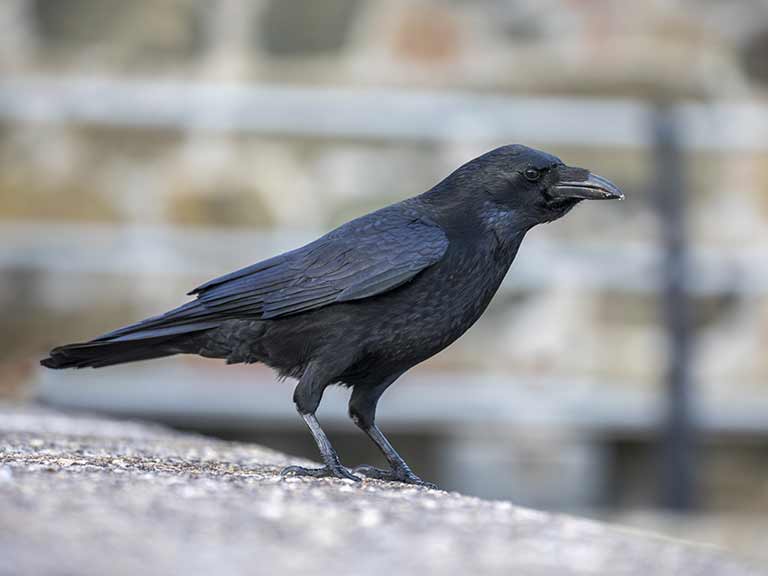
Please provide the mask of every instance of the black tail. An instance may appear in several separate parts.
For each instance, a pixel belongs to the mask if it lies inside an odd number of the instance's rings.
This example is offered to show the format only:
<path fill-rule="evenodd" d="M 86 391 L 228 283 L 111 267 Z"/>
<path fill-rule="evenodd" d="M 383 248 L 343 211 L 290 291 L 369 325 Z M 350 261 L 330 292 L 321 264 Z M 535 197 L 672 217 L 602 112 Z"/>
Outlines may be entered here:
<path fill-rule="evenodd" d="M 89 342 L 72 344 L 58 347 L 52 350 L 49 357 L 42 360 L 41 365 L 54 369 L 94 367 L 101 367 L 142 360 L 157 358 L 194 351 L 194 341 L 196 336 L 219 325 L 222 320 L 211 318 L 197 301 L 193 301 L 167 313 L 114 331 Z"/>
<path fill-rule="evenodd" d="M 166 337 L 140 340 L 105 342 L 94 341 L 85 343 L 79 343 L 58 347 L 52 350 L 49 357 L 42 360 L 41 365 L 53 369 L 95 367 L 101 367 L 142 360 L 164 357 L 184 352 L 185 348 L 179 337 L 171 338 Z M 189 337 L 184 337 L 182 341 L 188 341 Z"/>

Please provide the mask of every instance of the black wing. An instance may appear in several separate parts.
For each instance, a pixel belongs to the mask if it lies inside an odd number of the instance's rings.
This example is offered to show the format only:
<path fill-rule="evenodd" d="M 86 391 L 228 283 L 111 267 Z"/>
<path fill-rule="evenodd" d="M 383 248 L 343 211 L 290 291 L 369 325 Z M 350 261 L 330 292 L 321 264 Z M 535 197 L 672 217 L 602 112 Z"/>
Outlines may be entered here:
<path fill-rule="evenodd" d="M 273 319 L 303 312 L 335 303 L 363 299 L 387 292 L 407 282 L 423 270 L 439 261 L 448 247 L 448 239 L 439 226 L 423 218 L 406 214 L 402 210 L 384 209 L 348 223 L 307 245 L 207 282 L 189 293 L 197 295 L 197 299 L 165 314 L 104 335 L 102 339 L 128 339 L 180 333 L 214 327 L 224 319 L 239 318 Z"/>
<path fill-rule="evenodd" d="M 402 285 L 424 269 L 440 260 L 448 246 L 448 241 L 443 231 L 436 225 L 419 218 L 375 213 L 346 224 L 305 247 L 276 257 L 206 283 L 192 292 L 209 312 L 238 316 L 256 316 L 263 319 L 276 318 L 317 308 L 334 303 L 361 299 L 377 295 Z"/>

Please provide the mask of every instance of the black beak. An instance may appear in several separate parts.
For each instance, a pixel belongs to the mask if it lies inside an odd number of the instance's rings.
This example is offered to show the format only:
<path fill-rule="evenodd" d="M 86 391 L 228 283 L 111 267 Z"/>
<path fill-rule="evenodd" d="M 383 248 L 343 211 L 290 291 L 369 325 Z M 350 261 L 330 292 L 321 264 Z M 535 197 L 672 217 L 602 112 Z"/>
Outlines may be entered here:
<path fill-rule="evenodd" d="M 624 199 L 624 195 L 618 187 L 607 179 L 581 168 L 575 168 L 563 166 L 560 170 L 560 181 L 551 188 L 550 192 L 553 197 L 559 199 L 584 199 L 593 200 L 616 199 Z"/>

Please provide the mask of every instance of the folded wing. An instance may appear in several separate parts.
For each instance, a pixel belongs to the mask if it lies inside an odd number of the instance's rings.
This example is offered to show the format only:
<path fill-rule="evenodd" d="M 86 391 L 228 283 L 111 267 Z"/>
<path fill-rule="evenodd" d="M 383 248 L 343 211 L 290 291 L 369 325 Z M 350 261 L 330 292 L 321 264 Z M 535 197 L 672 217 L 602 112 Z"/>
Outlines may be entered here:
<path fill-rule="evenodd" d="M 209 311 L 227 315 L 254 316 L 265 319 L 276 318 L 302 312 L 335 303 L 372 297 L 395 288 L 407 282 L 424 269 L 440 260 L 448 245 L 448 240 L 438 226 L 420 219 L 383 217 L 361 219 L 348 224 L 304 247 L 205 284 L 193 292 Z"/>
<path fill-rule="evenodd" d="M 191 292 L 197 299 L 167 313 L 105 335 L 101 339 L 144 337 L 156 335 L 165 335 L 214 327 L 224 320 L 236 318 L 274 319 L 304 312 L 332 304 L 374 297 L 407 283 L 422 271 L 440 260 L 448 247 L 448 241 L 440 226 L 424 219 L 385 209 L 348 223 L 303 247 L 261 262 L 205 283 Z"/>

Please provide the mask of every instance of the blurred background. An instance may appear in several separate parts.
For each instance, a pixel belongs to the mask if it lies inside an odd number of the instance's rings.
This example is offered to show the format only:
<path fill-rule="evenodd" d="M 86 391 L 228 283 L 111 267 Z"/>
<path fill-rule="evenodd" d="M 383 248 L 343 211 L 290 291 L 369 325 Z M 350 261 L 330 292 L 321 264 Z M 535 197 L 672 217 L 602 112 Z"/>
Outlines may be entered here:
<path fill-rule="evenodd" d="M 0 401 L 31 401 L 153 420 L 316 458 L 315 447 L 291 404 L 292 382 L 277 382 L 270 370 L 184 357 L 98 371 L 57 373 L 40 370 L 38 359 L 52 345 L 85 339 L 182 303 L 184 293 L 202 281 L 298 245 L 359 214 L 426 190 L 460 164 L 497 145 L 516 142 L 539 147 L 609 178 L 625 189 L 626 202 L 584 205 L 556 224 L 531 231 L 506 281 L 485 315 L 460 341 L 403 377 L 382 399 L 378 421 L 418 474 L 447 488 L 549 510 L 578 513 L 711 543 L 766 559 L 768 499 L 768 3 L 761 0 L 658 0 L 634 3 L 604 0 L 163 0 L 2 0 L 0 15 Z M 377 451 L 346 419 L 346 390 L 329 389 L 319 415 L 347 464 L 380 463 Z"/>

